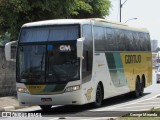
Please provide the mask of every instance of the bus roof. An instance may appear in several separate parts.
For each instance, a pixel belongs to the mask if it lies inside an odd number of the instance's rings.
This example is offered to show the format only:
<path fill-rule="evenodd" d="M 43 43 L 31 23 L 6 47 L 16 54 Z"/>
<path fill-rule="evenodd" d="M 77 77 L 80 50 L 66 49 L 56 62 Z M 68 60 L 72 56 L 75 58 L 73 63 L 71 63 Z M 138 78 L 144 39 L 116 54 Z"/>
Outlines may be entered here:
<path fill-rule="evenodd" d="M 22 26 L 23 27 L 39 26 L 54 25 L 69 24 L 90 24 L 90 20 L 88 19 L 56 19 L 52 20 L 48 20 L 35 22 L 27 23 Z"/>
<path fill-rule="evenodd" d="M 87 19 L 57 19 L 51 20 L 39 21 L 35 22 L 27 23 L 22 26 L 22 28 L 25 27 L 32 27 L 41 26 L 56 25 L 62 25 L 63 23 L 63 25 L 67 24 L 65 25 L 70 24 L 90 24 L 92 23 L 97 26 L 103 26 L 113 28 L 117 28 L 122 29 L 135 31 L 144 32 L 148 33 L 148 30 L 144 28 L 139 28 L 131 27 L 125 24 L 111 21 L 105 20 L 107 19 L 95 18 L 89 18 Z"/>

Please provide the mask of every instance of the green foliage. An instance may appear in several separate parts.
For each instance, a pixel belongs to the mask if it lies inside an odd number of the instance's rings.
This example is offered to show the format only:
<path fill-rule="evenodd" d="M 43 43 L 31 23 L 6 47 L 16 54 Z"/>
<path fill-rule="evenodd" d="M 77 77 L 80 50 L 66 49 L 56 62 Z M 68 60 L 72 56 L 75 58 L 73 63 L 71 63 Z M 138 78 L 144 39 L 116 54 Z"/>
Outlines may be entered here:
<path fill-rule="evenodd" d="M 102 18 L 107 15 L 109 14 L 110 1 L 108 0 L 0 0 L 0 34 L 4 34 L 7 30 L 11 34 L 11 38 L 13 39 L 17 39 L 20 28 L 24 23 L 36 21 L 52 19 L 74 18 Z"/>
<path fill-rule="evenodd" d="M 10 35 L 7 31 L 4 35 L 0 35 L 0 46 L 4 46 L 5 44 L 11 40 L 11 33 Z"/>

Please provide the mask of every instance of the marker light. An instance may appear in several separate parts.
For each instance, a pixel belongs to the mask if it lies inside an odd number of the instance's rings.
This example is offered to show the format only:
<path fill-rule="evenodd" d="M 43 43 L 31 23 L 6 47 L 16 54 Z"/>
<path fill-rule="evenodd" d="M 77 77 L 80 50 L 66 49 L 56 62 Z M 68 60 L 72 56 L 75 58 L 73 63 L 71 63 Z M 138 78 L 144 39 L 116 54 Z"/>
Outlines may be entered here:
<path fill-rule="evenodd" d="M 69 92 L 76 91 L 80 89 L 80 85 L 75 85 L 77 86 L 70 86 L 65 89 L 65 92 Z"/>
<path fill-rule="evenodd" d="M 24 93 L 28 93 L 28 90 L 26 88 L 22 88 L 18 87 L 17 90 L 19 92 Z"/>

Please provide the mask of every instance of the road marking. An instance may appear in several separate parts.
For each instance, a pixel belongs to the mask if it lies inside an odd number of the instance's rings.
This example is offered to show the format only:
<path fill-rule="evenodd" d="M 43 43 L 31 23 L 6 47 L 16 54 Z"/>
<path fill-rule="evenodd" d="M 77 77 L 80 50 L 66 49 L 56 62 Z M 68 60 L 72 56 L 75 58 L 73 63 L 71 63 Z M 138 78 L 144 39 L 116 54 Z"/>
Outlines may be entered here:
<path fill-rule="evenodd" d="M 114 107 L 101 108 L 93 110 L 88 110 L 91 111 L 102 111 L 114 109 L 121 107 L 123 107 L 129 105 L 136 104 L 137 103 L 147 101 L 145 100 L 150 100 L 160 95 L 160 94 L 158 94 L 150 98 L 141 100 L 139 101 L 132 102 L 130 103 L 126 103 L 125 105 L 125 103 L 121 105 L 115 106 L 116 107 L 112 106 Z"/>
<path fill-rule="evenodd" d="M 78 119 L 81 120 L 105 120 L 113 118 L 113 119 L 118 117 L 100 117 L 98 118 L 90 118 Z"/>
<path fill-rule="evenodd" d="M 160 101 L 148 101 L 150 102 L 140 103 L 137 104 L 158 104 L 159 103 L 160 105 Z"/>
<path fill-rule="evenodd" d="M 140 108 L 154 106 L 152 105 L 146 105 L 144 106 L 133 106 L 120 108 L 115 108 L 118 109 L 123 109 L 121 110 L 125 109 L 132 108 L 138 107 L 137 108 L 141 107 Z M 158 106 L 159 106 L 159 105 L 158 104 Z"/>
<path fill-rule="evenodd" d="M 59 120 L 59 117 L 55 117 L 57 118 L 48 119 L 51 120 Z"/>
<path fill-rule="evenodd" d="M 67 119 L 69 117 L 54 117 L 56 118 L 48 119 L 49 120 L 58 120 L 63 119 Z"/>
<path fill-rule="evenodd" d="M 42 109 L 38 106 L 32 106 L 30 107 L 25 108 L 14 110 L 15 111 L 20 111 L 24 112 L 29 111 L 33 111 L 34 109 L 34 111 Z"/>
<path fill-rule="evenodd" d="M 131 112 L 144 111 L 148 111 L 148 109 L 143 109 L 145 108 L 141 109 L 137 109 L 127 110 L 123 110 L 123 112 L 127 111 L 125 112 Z M 114 112 L 122 112 L 118 109 L 114 109 Z"/>
<path fill-rule="evenodd" d="M 158 107 L 154 107 L 154 109 L 159 109 L 160 108 L 160 104 Z"/>

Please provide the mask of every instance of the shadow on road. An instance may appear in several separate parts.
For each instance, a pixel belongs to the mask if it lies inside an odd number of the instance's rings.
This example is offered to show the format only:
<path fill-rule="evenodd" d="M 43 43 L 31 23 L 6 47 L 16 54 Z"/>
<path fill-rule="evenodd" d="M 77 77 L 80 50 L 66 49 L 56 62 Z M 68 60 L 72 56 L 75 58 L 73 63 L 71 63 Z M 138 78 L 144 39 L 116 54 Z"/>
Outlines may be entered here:
<path fill-rule="evenodd" d="M 93 104 L 87 104 L 85 105 L 70 105 L 55 107 L 54 106 L 51 110 L 47 111 L 37 110 L 39 111 L 32 111 L 32 113 L 41 113 L 43 117 L 44 116 L 55 116 L 62 117 L 66 116 L 73 117 L 82 116 L 86 116 L 86 113 L 88 117 L 92 117 L 97 114 L 94 113 L 96 112 L 88 112 L 88 110 L 92 110 L 96 108 L 93 107 Z M 103 103 L 102 107 L 105 107 L 114 105 L 124 103 L 135 100 L 137 99 L 131 96 L 125 95 L 121 95 L 119 96 L 114 97 L 104 100 Z M 146 93 L 141 97 L 139 98 L 141 98 L 149 94 L 150 93 Z M 112 113 L 114 113 L 115 114 L 113 110 Z M 115 112 L 117 112 L 116 110 Z M 109 114 L 111 114 L 110 112 Z M 89 114 L 91 115 L 88 115 Z"/>
<path fill-rule="evenodd" d="M 127 94 L 122 95 L 114 97 L 104 100 L 102 107 L 105 107 L 113 105 L 120 104 L 133 101 L 133 100 L 137 100 L 141 98 L 146 96 L 147 95 L 151 93 L 144 93 L 143 96 L 139 97 L 140 98 L 135 98 L 133 95 Z"/>

